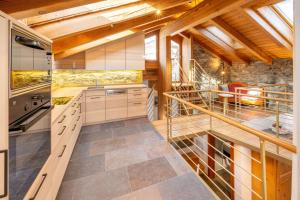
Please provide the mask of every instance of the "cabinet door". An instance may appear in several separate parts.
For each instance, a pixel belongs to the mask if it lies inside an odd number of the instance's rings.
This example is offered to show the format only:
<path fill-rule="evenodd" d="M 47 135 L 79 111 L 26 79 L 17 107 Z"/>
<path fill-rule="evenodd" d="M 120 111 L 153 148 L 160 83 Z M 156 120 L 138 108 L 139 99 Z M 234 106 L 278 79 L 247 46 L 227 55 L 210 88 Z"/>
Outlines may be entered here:
<path fill-rule="evenodd" d="M 88 97 L 87 95 L 86 100 L 86 122 L 87 124 L 92 123 L 101 122 L 105 120 L 105 96 L 92 96 Z"/>
<path fill-rule="evenodd" d="M 104 46 L 100 46 L 86 51 L 86 69 L 89 70 L 105 70 L 105 48 Z"/>
<path fill-rule="evenodd" d="M 144 56 L 145 52 L 144 47 L 144 35 L 138 35 L 138 36 L 131 38 L 127 39 L 126 42 L 126 70 L 145 70 L 145 60 Z"/>
<path fill-rule="evenodd" d="M 106 46 L 106 70 L 125 70 L 125 40 L 121 41 L 115 42 Z"/>
<path fill-rule="evenodd" d="M 8 30 L 8 21 L 0 16 L 0 31 L 1 35 L 0 40 L 0 79 L 1 83 L 0 92 L 0 111 L 1 109 L 0 116 L 0 199 L 3 200 L 8 199 L 7 195 L 8 191 L 8 135 L 8 110 L 9 106 L 8 99 L 8 93 L 9 89 L 8 82 L 9 84 L 8 75 L 8 51 L 9 53 L 8 45 L 8 41 L 9 35 Z"/>

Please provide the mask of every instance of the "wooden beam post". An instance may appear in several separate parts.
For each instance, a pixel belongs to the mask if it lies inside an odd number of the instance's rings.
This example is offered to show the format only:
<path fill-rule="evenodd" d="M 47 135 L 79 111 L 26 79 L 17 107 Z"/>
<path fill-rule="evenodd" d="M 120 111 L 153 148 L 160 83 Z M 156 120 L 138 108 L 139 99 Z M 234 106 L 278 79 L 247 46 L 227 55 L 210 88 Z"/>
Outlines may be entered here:
<path fill-rule="evenodd" d="M 299 124 L 300 116 L 300 12 L 298 12 L 300 9 L 300 1 L 294 1 L 294 28 L 295 32 L 294 37 L 294 68 L 293 79 L 294 97 L 293 95 L 294 101 L 293 107 L 294 115 L 294 127 L 293 142 L 294 144 L 297 148 L 297 154 L 293 154 L 292 169 L 292 198 L 290 199 L 300 199 L 300 192 L 299 188 L 300 184 L 300 155 L 299 151 L 300 147 L 300 122 Z"/>

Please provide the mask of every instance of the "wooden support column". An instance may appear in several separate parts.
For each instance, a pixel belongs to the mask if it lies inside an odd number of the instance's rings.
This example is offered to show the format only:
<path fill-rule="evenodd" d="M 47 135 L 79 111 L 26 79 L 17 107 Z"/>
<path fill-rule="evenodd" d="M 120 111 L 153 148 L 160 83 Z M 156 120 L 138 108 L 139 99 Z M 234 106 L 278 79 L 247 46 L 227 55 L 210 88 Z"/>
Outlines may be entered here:
<path fill-rule="evenodd" d="M 294 103 L 293 107 L 294 113 L 294 127 L 293 142 L 294 144 L 297 148 L 297 154 L 293 154 L 292 179 L 292 198 L 290 199 L 300 199 L 300 192 L 299 188 L 300 184 L 300 155 L 299 151 L 300 147 L 300 122 L 299 124 L 300 116 L 300 12 L 296 12 L 299 11 L 300 7 L 300 1 L 294 1 L 294 36 L 294 66 L 293 64 L 294 70 L 293 76 L 294 92 Z"/>
<path fill-rule="evenodd" d="M 211 169 L 208 168 L 208 177 L 212 179 L 215 177 L 215 171 L 214 173 L 215 167 L 215 160 L 214 162 L 215 156 L 215 149 L 209 145 L 215 146 L 215 138 L 209 134 L 208 135 L 208 155 L 211 157 L 208 157 L 208 165 Z M 214 170 L 211 170 L 212 169 Z"/>
<path fill-rule="evenodd" d="M 166 111 L 165 107 L 166 103 L 166 99 L 163 95 L 163 92 L 167 92 L 172 90 L 172 82 L 171 84 L 172 78 L 171 55 L 171 36 L 166 36 L 163 31 L 161 31 L 160 36 L 160 66 L 159 73 L 161 73 L 159 77 L 162 89 L 162 91 L 159 95 L 159 104 L 158 108 L 159 115 L 159 119 L 163 119 L 165 116 L 165 111 Z"/>

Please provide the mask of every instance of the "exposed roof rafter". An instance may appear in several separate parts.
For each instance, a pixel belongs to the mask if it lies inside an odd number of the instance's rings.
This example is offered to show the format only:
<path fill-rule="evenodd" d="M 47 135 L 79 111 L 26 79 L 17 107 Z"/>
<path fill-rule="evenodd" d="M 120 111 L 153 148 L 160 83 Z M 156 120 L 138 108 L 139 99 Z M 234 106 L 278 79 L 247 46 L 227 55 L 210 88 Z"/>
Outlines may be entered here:
<path fill-rule="evenodd" d="M 230 26 L 220 17 L 218 17 L 213 19 L 212 18 L 211 22 L 220 29 L 228 35 L 233 39 L 242 45 L 255 56 L 260 59 L 264 62 L 270 64 L 272 63 L 272 58 L 268 55 L 262 50 L 256 46 L 253 42 L 246 38 L 246 37 Z"/>

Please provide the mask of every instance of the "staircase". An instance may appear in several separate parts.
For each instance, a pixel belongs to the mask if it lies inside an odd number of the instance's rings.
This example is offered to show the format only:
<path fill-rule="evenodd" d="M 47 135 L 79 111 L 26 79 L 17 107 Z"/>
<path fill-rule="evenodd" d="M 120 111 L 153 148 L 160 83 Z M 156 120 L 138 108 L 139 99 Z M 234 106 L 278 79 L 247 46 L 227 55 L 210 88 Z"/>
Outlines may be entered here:
<path fill-rule="evenodd" d="M 177 81 L 173 81 L 172 84 L 172 90 L 178 92 L 186 91 L 209 90 L 211 89 L 211 78 L 210 76 L 196 60 L 192 59 L 190 61 L 190 71 L 189 76 L 178 61 L 177 59 L 172 59 L 172 63 L 178 65 L 179 67 L 179 77 L 175 80 L 179 80 Z M 201 107 L 208 108 L 208 97 L 203 94 L 199 93 L 201 92 L 188 93 L 185 92 L 183 93 L 176 94 L 177 97 L 188 101 Z M 189 115 L 191 111 L 188 109 L 186 105 L 181 106 L 186 114 Z"/>

